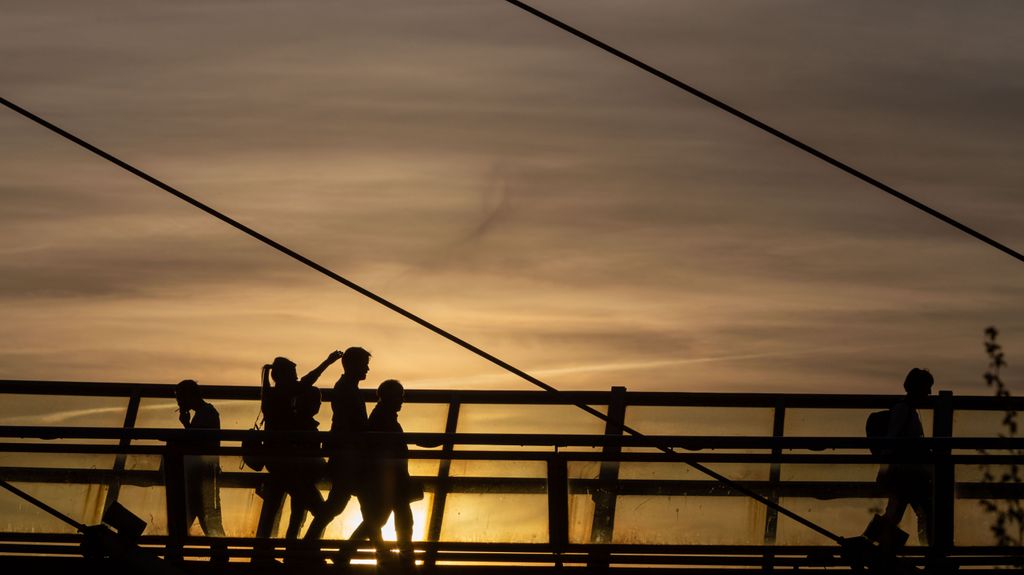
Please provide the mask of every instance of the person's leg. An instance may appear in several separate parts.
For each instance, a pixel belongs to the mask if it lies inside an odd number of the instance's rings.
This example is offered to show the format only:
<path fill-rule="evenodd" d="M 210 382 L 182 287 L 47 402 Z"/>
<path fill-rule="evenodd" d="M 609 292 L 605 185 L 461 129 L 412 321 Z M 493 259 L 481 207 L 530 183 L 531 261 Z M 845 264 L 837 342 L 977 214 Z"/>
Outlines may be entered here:
<path fill-rule="evenodd" d="M 206 536 L 213 537 L 226 537 L 222 522 L 222 514 L 217 480 L 218 468 L 211 466 L 204 470 L 202 482 L 200 486 L 200 498 L 201 512 L 199 516 L 201 528 Z"/>
<path fill-rule="evenodd" d="M 186 518 L 185 529 L 186 535 L 191 525 L 198 515 L 200 508 L 200 502 L 199 485 L 191 481 L 189 476 L 185 473 L 184 477 L 185 513 Z"/>
<path fill-rule="evenodd" d="M 390 513 L 387 503 L 378 493 L 364 489 L 355 495 L 359 504 L 363 520 L 355 532 L 350 536 L 350 540 L 368 540 L 374 543 L 375 547 L 379 549 L 383 542 L 381 531 Z"/>
<path fill-rule="evenodd" d="M 900 495 L 894 494 L 889 497 L 883 517 L 893 525 L 898 526 L 902 520 L 909 502 Z"/>
<path fill-rule="evenodd" d="M 186 511 L 185 532 L 187 535 L 192 525 L 196 520 L 196 519 L 200 519 L 200 524 L 201 528 L 203 527 L 201 514 L 197 514 L 198 506 L 186 505 Z"/>
<path fill-rule="evenodd" d="M 890 468 L 885 483 L 889 496 L 884 516 L 893 526 L 898 526 L 901 522 L 914 492 L 914 487 L 908 479 L 905 468 L 894 464 Z"/>
<path fill-rule="evenodd" d="M 185 477 L 185 513 L 186 517 L 185 528 L 185 534 L 187 535 L 190 528 L 196 519 L 199 519 L 202 528 L 202 502 L 201 479 L 198 473 L 190 472 L 191 470 L 186 470 Z"/>
<path fill-rule="evenodd" d="M 381 529 L 386 522 L 389 511 L 383 507 L 382 502 L 375 498 L 364 493 L 357 496 L 363 518 L 361 522 L 348 538 L 348 543 L 335 558 L 335 563 L 348 564 L 351 556 L 359 546 L 359 542 L 368 541 L 373 545 L 379 560 L 386 555 L 387 551 L 381 533 Z"/>
<path fill-rule="evenodd" d="M 290 504 L 290 515 L 285 537 L 288 539 L 297 539 L 305 522 L 307 513 L 307 508 L 302 505 L 296 498 L 292 497 Z"/>
<path fill-rule="evenodd" d="M 331 481 L 331 488 L 325 501 L 319 511 L 313 510 L 313 519 L 305 535 L 305 539 L 317 539 L 321 538 L 328 525 L 344 511 L 352 495 L 352 484 L 343 458 L 333 456 L 326 465 L 327 475 Z"/>
<path fill-rule="evenodd" d="M 378 515 L 374 514 L 364 519 L 348 538 L 349 542 L 370 541 L 378 551 L 383 546 L 383 540 L 381 534 L 381 529 L 386 520 L 386 515 L 383 522 L 380 520 Z"/>
<path fill-rule="evenodd" d="M 377 491 L 364 488 L 354 494 L 359 504 L 363 520 L 362 525 L 368 525 L 363 538 L 372 541 L 378 549 L 382 544 L 381 530 L 387 521 L 390 511 L 386 500 Z"/>
<path fill-rule="evenodd" d="M 219 470 L 213 467 L 206 482 L 204 481 L 202 493 L 202 512 L 199 516 L 200 524 L 206 537 L 221 538 L 227 537 L 222 522 L 222 512 L 219 491 L 216 481 Z M 224 541 L 213 541 L 211 545 L 211 562 L 222 563 L 228 563 L 227 547 Z"/>
<path fill-rule="evenodd" d="M 910 500 L 910 504 L 917 517 L 917 527 L 919 543 L 926 546 L 930 544 L 933 540 L 932 524 L 933 514 L 933 506 L 932 493 L 930 487 L 921 489 L 920 493 Z"/>
<path fill-rule="evenodd" d="M 331 489 L 326 500 L 323 504 L 319 506 L 319 514 L 315 510 L 313 519 L 306 533 L 304 538 L 309 539 L 318 539 L 322 538 L 324 532 L 333 519 L 341 514 L 346 507 L 351 496 L 348 486 L 340 482 L 334 481 L 332 485 Z"/>
<path fill-rule="evenodd" d="M 297 538 L 305 519 L 306 511 L 312 512 L 315 516 L 323 513 L 324 500 L 314 481 L 307 476 L 298 476 L 288 492 L 291 497 L 291 515 L 286 538 Z"/>
<path fill-rule="evenodd" d="M 412 545 L 413 523 L 413 514 L 409 502 L 399 500 L 394 508 L 395 523 L 398 545 L 402 562 L 407 565 L 412 565 L 414 562 L 414 555 Z"/>
<path fill-rule="evenodd" d="M 203 512 L 197 516 L 199 521 L 200 527 L 206 537 L 225 537 L 221 519 L 220 511 L 212 509 L 208 511 L 204 508 Z"/>
<path fill-rule="evenodd" d="M 290 497 L 290 516 L 285 537 L 287 554 L 285 560 L 285 564 L 311 564 L 316 563 L 311 545 L 304 540 L 300 541 L 299 537 L 307 512 L 310 508 L 311 502 L 309 494 L 304 492 L 301 483 L 294 483 L 289 486 L 288 493 Z M 308 488 L 315 490 L 314 485 L 309 485 Z M 319 499 L 319 491 L 315 494 Z"/>
<path fill-rule="evenodd" d="M 271 544 L 269 539 L 275 536 L 280 518 L 280 513 L 283 503 L 285 491 L 281 481 L 276 475 L 270 474 L 265 479 L 261 495 L 263 500 L 255 537 L 265 540 L 261 543 L 257 543 L 254 558 L 255 562 L 270 562 L 274 561 L 270 552 Z"/>
<path fill-rule="evenodd" d="M 284 487 L 279 477 L 270 474 L 265 480 L 261 495 L 263 500 L 256 533 L 256 538 L 267 538 L 275 536 L 285 493 Z"/>

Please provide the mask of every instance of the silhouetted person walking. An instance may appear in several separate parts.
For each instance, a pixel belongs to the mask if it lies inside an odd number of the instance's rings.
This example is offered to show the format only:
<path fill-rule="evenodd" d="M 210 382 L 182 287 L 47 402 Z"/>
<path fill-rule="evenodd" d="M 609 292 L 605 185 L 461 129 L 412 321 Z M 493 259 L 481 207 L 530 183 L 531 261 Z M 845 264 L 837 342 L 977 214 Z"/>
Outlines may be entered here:
<path fill-rule="evenodd" d="M 288 472 L 290 485 L 285 488 L 291 496 L 290 518 L 286 533 L 287 538 L 294 539 L 299 536 L 307 512 L 315 514 L 321 512 L 323 499 L 316 485 L 325 470 L 325 460 L 321 457 L 296 457 L 289 462 L 290 468 Z M 295 406 L 294 431 L 318 431 L 319 423 L 315 418 L 321 407 L 320 389 L 314 387 L 308 387 L 297 396 Z M 318 438 L 296 440 L 290 445 L 303 450 L 318 450 L 321 446 Z"/>
<path fill-rule="evenodd" d="M 187 527 L 197 519 L 204 534 L 211 537 L 226 537 L 223 526 L 218 484 L 218 477 L 220 473 L 219 456 L 215 454 L 202 454 L 198 455 L 186 455 L 184 459 Z M 179 420 L 186 429 L 220 430 L 220 420 L 218 411 L 209 403 L 202 399 L 197 382 L 193 380 L 182 380 L 174 390 L 179 412 Z M 214 450 L 219 447 L 219 439 L 192 442 L 189 446 L 201 450 Z"/>
<path fill-rule="evenodd" d="M 908 506 L 912 507 L 917 516 L 918 536 L 921 544 L 926 545 L 932 540 L 933 474 L 931 466 L 925 463 L 904 462 L 900 459 L 911 459 L 928 454 L 906 448 L 882 451 L 896 458 L 895 462 L 881 465 L 878 475 L 878 481 L 888 493 L 889 497 L 883 517 L 891 526 L 898 526 L 902 519 Z M 898 403 L 890 409 L 887 436 L 891 438 L 919 438 L 925 435 L 917 409 L 930 394 L 934 383 L 933 377 L 927 370 L 915 368 L 907 374 L 904 385 L 907 394 L 904 400 Z"/>
<path fill-rule="evenodd" d="M 334 351 L 316 368 L 301 378 L 297 377 L 295 363 L 283 357 L 276 358 L 272 364 L 264 366 L 261 379 L 262 391 L 262 408 L 266 431 L 287 431 L 310 430 L 309 421 L 319 408 L 319 391 L 313 386 L 325 370 L 342 356 L 340 351 Z M 309 461 L 283 457 L 272 457 L 267 460 L 266 467 L 269 475 L 262 491 L 263 502 L 256 533 L 256 537 L 270 537 L 275 530 L 285 493 L 292 497 L 292 515 L 287 536 L 297 538 L 306 510 L 319 511 L 322 506 L 322 498 L 315 486 L 317 478 L 312 470 L 317 467 L 316 458 Z M 266 441 L 267 446 L 283 449 L 294 447 L 294 443 L 277 438 Z M 300 416 L 296 408 L 304 404 L 306 413 Z M 309 404 L 315 404 L 314 410 Z"/>
<path fill-rule="evenodd" d="M 422 499 L 422 487 L 413 483 L 408 470 L 408 447 L 403 435 L 404 431 L 398 420 L 398 414 L 404 402 L 404 388 L 398 380 L 386 380 L 378 388 L 378 402 L 368 419 L 367 457 L 366 476 L 368 480 L 363 501 L 363 522 L 352 535 L 351 540 L 368 539 L 374 543 L 377 550 L 378 564 L 385 563 L 390 559 L 389 551 L 382 541 L 381 530 L 390 515 L 394 512 L 399 554 L 399 566 L 406 571 L 414 569 L 414 556 L 412 546 L 413 517 L 410 501 Z"/>
<path fill-rule="evenodd" d="M 370 353 L 358 346 L 346 349 L 341 359 L 344 372 L 335 385 L 332 403 L 332 422 L 328 441 L 324 441 L 324 447 L 330 454 L 327 470 L 332 486 L 321 513 L 315 516 L 306 534 L 306 539 L 316 539 L 321 537 L 325 529 L 336 516 L 340 515 L 353 495 L 360 499 L 360 509 L 366 509 L 361 498 L 364 484 L 362 476 L 363 440 L 362 435 L 366 428 L 368 418 L 365 404 L 359 394 L 358 384 L 365 379 L 369 369 Z"/>

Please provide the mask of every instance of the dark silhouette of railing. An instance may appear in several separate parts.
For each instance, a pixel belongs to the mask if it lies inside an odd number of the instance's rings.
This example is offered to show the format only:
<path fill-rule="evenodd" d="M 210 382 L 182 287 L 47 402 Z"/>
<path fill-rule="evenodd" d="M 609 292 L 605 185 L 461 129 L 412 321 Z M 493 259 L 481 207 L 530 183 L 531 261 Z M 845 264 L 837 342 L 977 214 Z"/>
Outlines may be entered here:
<path fill-rule="evenodd" d="M 622 463 L 675 462 L 654 447 L 684 448 L 693 460 L 709 464 L 738 463 L 768 465 L 767 478 L 737 482 L 774 500 L 791 497 L 825 500 L 843 498 L 882 498 L 886 495 L 874 481 L 837 480 L 817 481 L 783 480 L 782 466 L 795 464 L 864 465 L 887 461 L 867 451 L 873 445 L 912 444 L 928 448 L 925 462 L 935 466 L 935 537 L 930 548 L 907 548 L 908 557 L 921 565 L 936 550 L 962 564 L 983 568 L 1018 564 L 1021 550 L 956 546 L 954 500 L 1021 498 L 1024 487 L 955 480 L 956 466 L 1020 463 L 1019 459 L 999 452 L 1021 447 L 1021 441 L 992 437 L 953 437 L 954 415 L 967 411 L 1003 411 L 1008 403 L 988 397 L 959 397 L 943 391 L 923 408 L 932 412 L 932 438 L 883 440 L 860 437 L 793 437 L 784 435 L 787 409 L 866 410 L 890 407 L 899 396 L 627 392 L 623 387 L 606 392 L 566 392 L 563 397 L 542 392 L 435 390 L 409 390 L 406 402 L 448 405 L 443 433 L 408 433 L 412 459 L 438 460 L 437 475 L 419 477 L 431 498 L 424 541 L 416 544 L 424 564 L 481 561 L 551 567 L 581 565 L 600 570 L 631 565 L 689 570 L 757 567 L 764 570 L 843 568 L 841 558 L 820 553 L 821 547 L 777 545 L 778 517 L 770 508 L 765 512 L 762 545 L 666 545 L 624 544 L 615 540 L 616 504 L 622 496 L 684 496 L 735 497 L 743 495 L 710 479 L 621 478 Z M 188 558 L 212 554 L 208 539 L 187 536 L 184 512 L 183 457 L 205 452 L 237 457 L 242 454 L 241 441 L 255 432 L 244 430 L 207 431 L 135 428 L 141 399 L 173 397 L 173 385 L 72 382 L 0 381 L 0 394 L 128 398 L 123 427 L 0 426 L 0 453 L 114 454 L 111 469 L 0 466 L 0 478 L 16 483 L 106 485 L 106 502 L 115 501 L 122 486 L 165 486 L 167 536 L 143 536 L 142 545 L 178 549 Z M 542 494 L 548 503 L 546 543 L 442 541 L 441 534 L 449 494 Z M 606 408 L 610 420 L 603 435 L 458 433 L 460 411 L 465 405 L 563 405 L 575 402 Z M 771 436 L 623 436 L 620 428 L 629 406 L 724 408 L 753 407 L 772 410 Z M 18 552 L 58 556 L 77 554 L 75 535 L 52 533 L 0 533 L 0 556 L 9 561 Z M 545 477 L 465 477 L 452 474 L 452 462 L 467 460 L 505 460 L 544 463 Z M 570 537 L 569 500 L 577 495 L 589 496 L 595 505 L 587 541 Z M 255 414 L 259 392 L 255 387 L 203 386 L 206 400 L 251 400 Z M 222 487 L 256 489 L 266 475 L 226 469 L 219 478 Z M 163 471 L 125 469 L 131 455 L 158 455 L 163 460 Z M 182 440 L 214 437 L 221 439 L 222 447 L 200 451 L 181 447 Z M 230 555 L 251 556 L 255 539 L 229 537 Z M 574 477 L 570 467 L 580 461 L 598 465 L 591 477 Z M 316 451 L 289 450 L 284 452 L 263 448 L 266 453 L 281 456 L 319 455 Z M 324 541 L 316 551 L 340 548 L 340 541 Z M 291 552 L 278 540 L 276 554 Z M 419 445 L 440 445 L 439 449 L 415 448 Z M 373 392 L 366 390 L 363 398 L 372 402 Z"/>

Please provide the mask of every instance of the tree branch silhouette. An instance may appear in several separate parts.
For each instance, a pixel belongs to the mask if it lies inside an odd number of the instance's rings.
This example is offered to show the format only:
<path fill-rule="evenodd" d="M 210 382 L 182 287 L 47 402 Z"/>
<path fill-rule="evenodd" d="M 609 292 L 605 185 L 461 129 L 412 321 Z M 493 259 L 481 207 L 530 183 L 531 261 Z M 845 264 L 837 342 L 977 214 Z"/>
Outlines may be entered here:
<path fill-rule="evenodd" d="M 998 331 L 993 325 L 985 329 L 985 348 L 990 360 L 984 378 L 987 386 L 994 390 L 996 397 L 1007 400 L 1002 425 L 1006 431 L 999 432 L 1000 437 L 1014 438 L 1019 434 L 1018 413 L 1009 401 L 1011 394 L 1001 375 L 1001 371 L 1007 365 L 1002 347 L 997 341 Z M 1024 544 L 1024 506 L 1019 499 L 981 499 L 980 504 L 987 513 L 994 517 L 990 529 L 995 537 L 997 545 L 1018 547 Z M 1012 463 L 1008 466 L 994 466 L 986 463 L 981 466 L 983 473 L 982 482 L 995 485 L 1020 484 L 1024 481 L 1020 464 Z M 1024 455 L 1024 450 L 1013 450 L 1011 454 L 1019 457 Z"/>

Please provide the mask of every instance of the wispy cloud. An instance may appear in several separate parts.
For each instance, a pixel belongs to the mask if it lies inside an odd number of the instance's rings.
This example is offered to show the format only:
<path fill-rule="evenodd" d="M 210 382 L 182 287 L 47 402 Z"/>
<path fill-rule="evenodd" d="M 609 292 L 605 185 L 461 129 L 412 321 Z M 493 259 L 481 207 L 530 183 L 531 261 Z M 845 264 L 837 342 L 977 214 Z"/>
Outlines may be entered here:
<path fill-rule="evenodd" d="M 115 414 L 125 414 L 126 408 L 122 406 L 112 406 L 81 409 L 61 410 L 48 413 L 41 413 L 11 416 L 0 416 L 0 425 L 43 425 L 52 426 L 69 424 L 73 426 L 77 425 L 88 425 L 88 419 Z M 169 400 L 167 404 L 158 404 L 142 405 L 138 408 L 140 412 L 149 412 L 166 411 L 173 408 L 173 401 Z M 240 400 L 225 400 L 217 402 L 218 408 L 233 405 L 252 405 L 252 402 Z"/>
<path fill-rule="evenodd" d="M 1024 324 L 1018 302 L 1024 279 L 1009 260 L 554 30 L 497 4 L 439 0 L 428 9 L 411 0 L 357 7 L 332 3 L 165 3 L 157 7 L 115 2 L 118 19 L 95 18 L 94 7 L 82 2 L 12 3 L 0 25 L 0 69 L 7 97 L 44 114 L 364 285 L 522 365 L 554 366 L 541 372 L 579 386 L 607 388 L 631 370 L 646 370 L 651 387 L 671 388 L 681 370 L 698 386 L 788 389 L 814 386 L 825 370 L 849 389 L 878 388 L 911 362 L 925 362 L 963 385 L 975 380 L 980 329 L 997 322 L 1012 348 Z M 1 117 L 0 297 L 6 310 L 0 333 L 0 375 L 10 377 L 174 381 L 187 374 L 211 383 L 251 383 L 258 366 L 280 353 L 309 364 L 321 350 L 361 343 L 375 350 L 375 372 L 438 385 L 485 385 L 480 362 L 368 303 L 12 115 Z M 559 15 L 1014 245 L 1024 245 L 1019 218 L 1024 175 L 1013 167 L 1024 152 L 1017 126 L 1024 124 L 1019 37 L 1024 4 L 937 2 L 928 11 L 873 3 L 832 3 L 808 13 L 804 2 L 636 2 L 626 20 L 617 1 L 560 3 Z M 722 350 L 812 349 L 776 359 Z M 617 349 L 636 362 L 606 361 Z M 844 344 L 865 352 L 843 356 Z"/>
<path fill-rule="evenodd" d="M 717 356 L 623 362 L 598 363 L 542 368 L 528 372 L 535 377 L 550 377 L 564 375 L 602 373 L 635 372 L 651 369 L 665 368 L 696 364 L 723 362 L 737 362 L 756 359 L 796 357 L 830 351 L 839 351 L 839 348 L 821 348 L 799 351 L 743 354 Z M 477 385 L 485 386 L 505 381 L 514 376 L 506 374 L 480 374 L 454 378 L 446 378 L 419 380 L 412 382 L 422 387 L 441 386 L 471 387 Z M 850 351 L 847 347 L 844 351 Z"/>

